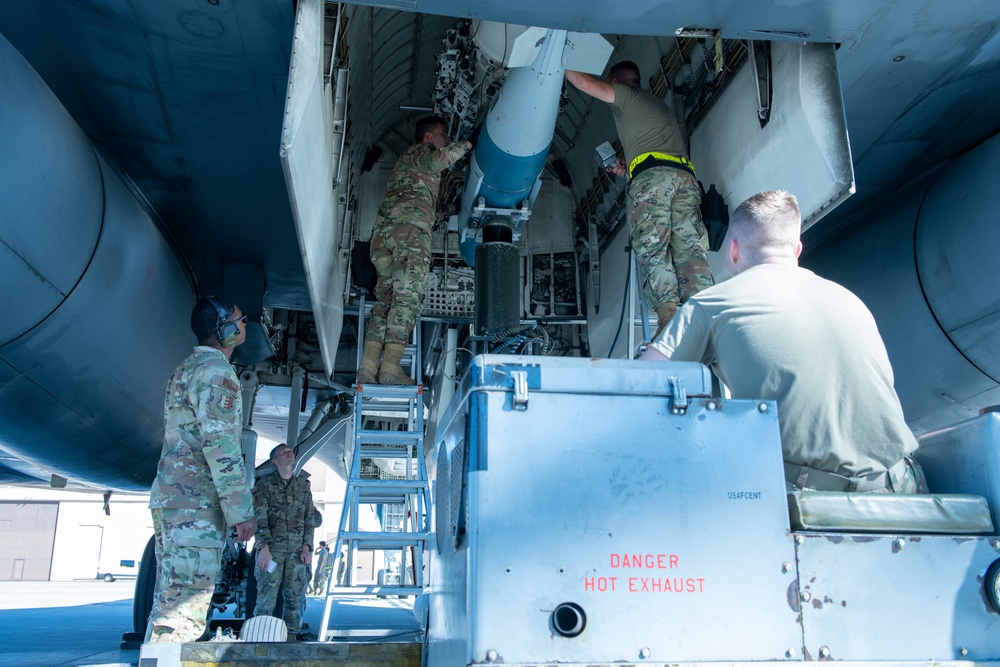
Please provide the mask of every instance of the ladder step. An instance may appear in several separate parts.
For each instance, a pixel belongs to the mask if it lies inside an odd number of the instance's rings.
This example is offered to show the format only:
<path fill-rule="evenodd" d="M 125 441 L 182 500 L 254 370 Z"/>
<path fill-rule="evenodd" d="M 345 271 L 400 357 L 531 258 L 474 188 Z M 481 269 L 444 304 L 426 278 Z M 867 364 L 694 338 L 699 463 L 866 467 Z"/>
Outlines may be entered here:
<path fill-rule="evenodd" d="M 383 405 L 393 405 L 410 406 L 413 402 L 422 400 L 422 394 L 419 390 L 422 385 L 410 386 L 395 386 L 364 384 L 362 390 L 362 396 L 364 407 Z M 401 388 L 405 393 L 393 391 Z M 374 387 L 380 387 L 381 391 Z"/>
<path fill-rule="evenodd" d="M 403 504 L 409 499 L 416 495 L 424 495 L 425 489 L 416 489 L 403 492 L 394 492 L 385 490 L 371 489 L 358 489 L 358 502 L 361 504 L 381 504 L 396 505 Z"/>
<path fill-rule="evenodd" d="M 386 491 L 365 491 L 358 494 L 358 503 L 362 505 L 401 505 L 422 491 L 412 491 L 408 493 L 390 493 Z M 427 504 L 425 500 L 424 504 Z"/>
<path fill-rule="evenodd" d="M 360 438 L 361 444 L 414 444 L 423 437 L 423 433 L 412 431 L 389 431 L 367 430 L 360 430 L 356 432 L 356 437 Z"/>
<path fill-rule="evenodd" d="M 406 396 L 391 396 L 369 395 L 366 391 L 362 403 L 362 409 L 366 414 L 370 411 L 375 412 L 379 412 L 397 410 L 408 410 L 412 409 L 414 403 L 420 398 L 412 395 Z M 370 385 L 364 385 L 363 389 L 370 387 Z"/>
<path fill-rule="evenodd" d="M 359 497 L 359 504 L 390 505 L 403 505 L 409 496 L 405 494 L 378 494 L 373 493 Z"/>
<path fill-rule="evenodd" d="M 407 586 L 375 585 L 369 586 L 346 586 L 330 587 L 329 596 L 382 595 L 380 596 L 395 595 L 421 595 L 424 591 L 423 587 Z"/>
<path fill-rule="evenodd" d="M 392 538 L 401 541 L 409 542 L 414 541 L 420 541 L 429 539 L 429 533 L 426 531 L 412 532 L 381 532 L 363 531 L 360 530 L 356 531 L 345 531 L 341 533 L 345 539 L 374 540 L 382 540 L 388 538 Z"/>
<path fill-rule="evenodd" d="M 364 398 L 371 397 L 386 398 L 390 397 L 397 398 L 412 398 L 423 395 L 424 387 L 422 384 L 414 385 L 392 385 L 370 384 L 361 384 L 357 393 Z"/>
<path fill-rule="evenodd" d="M 389 405 L 380 401 L 376 404 L 366 403 L 361 415 L 362 424 L 372 421 L 384 421 L 388 419 L 403 421 L 408 420 L 413 417 L 413 412 L 408 405 L 394 403 Z"/>
<path fill-rule="evenodd" d="M 387 479 L 371 480 L 363 479 L 361 480 L 351 480 L 349 484 L 354 487 L 361 490 L 373 490 L 381 492 L 413 493 L 430 488 L 426 480 L 410 479 L 403 479 L 395 480 Z"/>
<path fill-rule="evenodd" d="M 346 531 L 342 534 L 345 541 L 356 541 L 360 549 L 379 549 L 400 548 L 414 546 L 418 543 L 429 541 L 429 534 L 425 532 L 410 532 L 378 533 L 358 531 Z"/>
<path fill-rule="evenodd" d="M 362 445 L 360 451 L 361 458 L 372 458 L 391 459 L 416 457 L 411 448 L 402 448 L 386 446 L 381 447 L 370 445 Z"/>

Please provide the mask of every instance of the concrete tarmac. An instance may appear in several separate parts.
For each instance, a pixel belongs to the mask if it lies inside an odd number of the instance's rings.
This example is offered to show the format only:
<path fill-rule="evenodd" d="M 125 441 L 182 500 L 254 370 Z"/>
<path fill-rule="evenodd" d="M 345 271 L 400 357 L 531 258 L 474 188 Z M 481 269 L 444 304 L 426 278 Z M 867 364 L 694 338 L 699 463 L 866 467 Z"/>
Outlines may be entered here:
<path fill-rule="evenodd" d="M 132 601 L 135 580 L 119 580 L 109 583 L 102 580 L 64 582 L 0 582 L 0 667 L 44 667 L 94 665 L 138 665 L 138 651 L 120 651 L 122 632 L 132 631 Z"/>
<path fill-rule="evenodd" d="M 99 580 L 65 582 L 0 582 L 0 667 L 138 667 L 139 650 L 120 651 L 122 633 L 132 631 L 132 602 L 135 580 L 119 580 L 109 583 Z M 375 639 L 364 635 L 382 634 L 382 640 L 413 641 L 420 634 L 410 600 L 388 599 L 379 600 L 339 600 L 331 614 L 331 628 L 342 640 Z M 310 596 L 303 620 L 309 624 L 309 632 L 318 632 L 324 609 L 324 598 Z M 369 632 L 377 628 L 394 628 L 386 634 Z M 220 619 L 233 617 L 231 608 L 229 613 L 216 615 Z"/>

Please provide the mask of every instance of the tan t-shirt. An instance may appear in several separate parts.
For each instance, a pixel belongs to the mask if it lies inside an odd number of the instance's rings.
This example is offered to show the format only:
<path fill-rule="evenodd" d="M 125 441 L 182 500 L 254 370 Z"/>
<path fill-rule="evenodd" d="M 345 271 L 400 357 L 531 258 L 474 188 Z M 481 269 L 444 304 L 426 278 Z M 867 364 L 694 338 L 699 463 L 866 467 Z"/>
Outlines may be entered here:
<path fill-rule="evenodd" d="M 623 147 L 627 167 L 639 155 L 650 152 L 660 152 L 677 157 L 687 157 L 686 143 L 672 109 L 666 104 L 647 91 L 613 82 L 615 101 L 610 104 L 614 117 L 619 138 Z"/>
<path fill-rule="evenodd" d="M 774 399 L 777 403 L 783 453 L 786 461 L 848 476 L 885 471 L 918 446 L 906 423 L 894 388 L 891 365 L 873 317 L 861 300 L 848 290 L 801 267 L 763 263 L 693 296 L 679 311 L 652 346 L 673 360 L 697 361 L 710 365 L 737 398 Z"/>

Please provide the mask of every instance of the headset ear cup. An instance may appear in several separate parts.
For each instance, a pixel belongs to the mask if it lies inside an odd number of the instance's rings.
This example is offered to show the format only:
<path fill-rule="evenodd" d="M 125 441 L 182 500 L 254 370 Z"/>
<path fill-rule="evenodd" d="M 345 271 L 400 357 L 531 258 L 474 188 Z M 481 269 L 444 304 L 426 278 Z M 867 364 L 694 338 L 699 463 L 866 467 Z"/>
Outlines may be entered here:
<path fill-rule="evenodd" d="M 226 322 L 220 326 L 217 332 L 217 336 L 222 346 L 227 348 L 235 345 L 239 335 L 239 325 L 235 322 Z"/>
<path fill-rule="evenodd" d="M 215 334 L 220 344 L 224 347 L 231 347 L 236 344 L 240 332 L 238 323 L 228 321 L 232 314 L 232 309 L 224 304 L 219 298 L 212 296 L 206 296 L 205 298 L 212 306 L 216 311 L 216 325 Z"/>

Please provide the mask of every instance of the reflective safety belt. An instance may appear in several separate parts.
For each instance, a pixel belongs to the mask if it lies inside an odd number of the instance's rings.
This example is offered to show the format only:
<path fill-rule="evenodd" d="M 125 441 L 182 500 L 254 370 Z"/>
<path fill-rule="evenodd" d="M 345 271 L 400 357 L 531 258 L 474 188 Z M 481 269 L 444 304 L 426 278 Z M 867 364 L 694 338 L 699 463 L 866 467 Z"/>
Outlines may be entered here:
<path fill-rule="evenodd" d="M 668 166 L 687 171 L 696 177 L 696 171 L 692 163 L 686 158 L 658 152 L 648 152 L 638 155 L 631 163 L 628 170 L 630 179 L 635 178 L 640 173 L 646 169 L 658 166 Z"/>
<path fill-rule="evenodd" d="M 812 490 L 842 492 L 862 492 L 879 490 L 884 488 L 891 487 L 891 479 L 893 475 L 900 477 L 905 474 L 907 466 L 905 458 L 886 471 L 871 473 L 857 477 L 849 477 L 799 464 L 784 462 L 785 479 L 797 489 L 807 488 Z"/>

